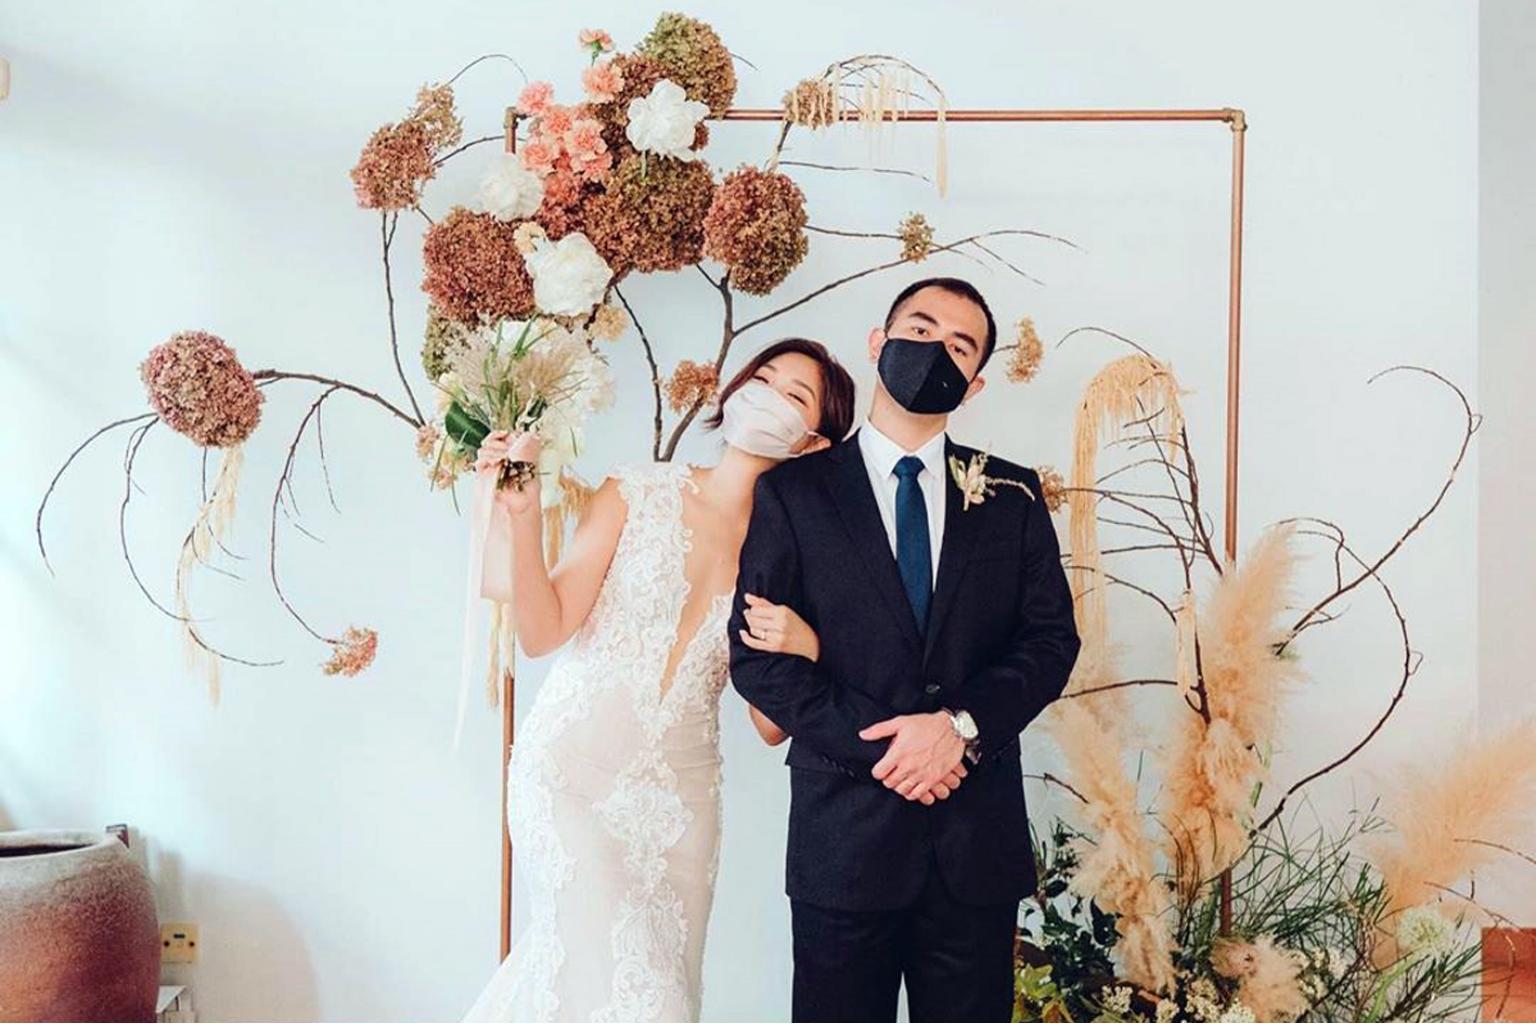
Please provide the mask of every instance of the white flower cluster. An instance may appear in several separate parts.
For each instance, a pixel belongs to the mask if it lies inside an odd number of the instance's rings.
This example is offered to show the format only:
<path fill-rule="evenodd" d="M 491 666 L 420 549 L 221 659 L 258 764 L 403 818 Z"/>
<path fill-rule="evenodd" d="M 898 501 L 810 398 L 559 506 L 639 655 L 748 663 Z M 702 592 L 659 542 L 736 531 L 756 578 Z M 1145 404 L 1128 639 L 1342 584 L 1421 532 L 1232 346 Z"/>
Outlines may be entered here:
<path fill-rule="evenodd" d="M 540 230 L 527 238 L 531 249 L 525 256 L 525 263 L 532 279 L 535 305 L 543 313 L 554 316 L 585 316 L 603 299 L 613 272 L 585 234 L 573 231 L 553 242 Z"/>
<path fill-rule="evenodd" d="M 524 166 L 520 157 L 513 154 L 502 154 L 481 183 L 478 194 L 479 208 L 499 220 L 505 222 L 532 216 L 539 208 L 543 200 L 545 187 L 541 177 Z"/>
<path fill-rule="evenodd" d="M 1131 1009 L 1132 989 L 1128 986 L 1117 986 L 1109 992 L 1108 996 L 1104 1000 L 1104 1008 L 1110 1013 L 1118 1017 L 1125 1017 L 1130 1015 Z"/>
<path fill-rule="evenodd" d="M 632 99 L 627 109 L 628 121 L 626 136 L 638 151 L 691 161 L 696 155 L 691 149 L 698 125 L 710 108 L 705 103 L 688 99 L 682 87 L 666 78 L 656 82 L 648 96 Z"/>
<path fill-rule="evenodd" d="M 1404 910 L 1398 919 L 1397 938 L 1402 954 L 1411 958 L 1433 959 L 1455 951 L 1458 939 L 1456 924 L 1430 903 Z"/>

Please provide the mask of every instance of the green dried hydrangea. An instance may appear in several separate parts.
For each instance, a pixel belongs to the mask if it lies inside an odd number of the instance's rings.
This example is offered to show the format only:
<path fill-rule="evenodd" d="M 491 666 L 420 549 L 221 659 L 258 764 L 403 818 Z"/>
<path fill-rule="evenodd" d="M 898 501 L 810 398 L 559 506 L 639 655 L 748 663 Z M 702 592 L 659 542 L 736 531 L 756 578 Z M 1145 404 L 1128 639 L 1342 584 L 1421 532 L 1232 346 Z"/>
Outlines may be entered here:
<path fill-rule="evenodd" d="M 721 116 L 731 105 L 738 86 L 731 54 L 713 28 L 703 21 L 675 12 L 660 15 L 651 32 L 636 49 L 637 53 L 654 61 L 665 69 L 665 75 L 684 89 L 689 98 L 706 103 L 712 116 Z"/>

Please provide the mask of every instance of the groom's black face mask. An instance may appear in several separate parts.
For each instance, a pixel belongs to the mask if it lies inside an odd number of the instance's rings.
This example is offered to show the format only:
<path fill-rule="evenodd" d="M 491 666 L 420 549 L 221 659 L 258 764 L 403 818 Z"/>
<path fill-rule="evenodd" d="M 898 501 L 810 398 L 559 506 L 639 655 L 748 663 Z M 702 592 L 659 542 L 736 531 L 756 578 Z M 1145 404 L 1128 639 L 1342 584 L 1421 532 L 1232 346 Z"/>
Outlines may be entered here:
<path fill-rule="evenodd" d="M 964 398 L 970 383 L 948 352 L 946 344 L 939 341 L 926 342 L 900 338 L 888 338 L 881 351 L 878 363 L 878 372 L 885 389 L 897 403 L 912 413 L 928 415 L 946 414 L 958 408 Z"/>

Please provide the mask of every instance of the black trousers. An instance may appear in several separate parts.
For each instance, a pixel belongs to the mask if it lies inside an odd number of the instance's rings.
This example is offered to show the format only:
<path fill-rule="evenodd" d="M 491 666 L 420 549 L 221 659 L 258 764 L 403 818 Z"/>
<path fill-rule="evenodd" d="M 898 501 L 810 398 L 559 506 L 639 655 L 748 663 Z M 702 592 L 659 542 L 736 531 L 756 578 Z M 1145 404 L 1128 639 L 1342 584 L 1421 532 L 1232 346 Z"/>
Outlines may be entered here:
<path fill-rule="evenodd" d="M 905 981 L 910 1021 L 1011 1021 L 1014 995 L 1013 946 L 1018 903 L 980 907 L 956 903 L 935 868 L 930 868 L 925 886 L 914 905 L 887 911 L 847 911 L 791 901 L 794 963 L 792 1015 L 796 1022 L 895 1021 L 900 987 Z"/>

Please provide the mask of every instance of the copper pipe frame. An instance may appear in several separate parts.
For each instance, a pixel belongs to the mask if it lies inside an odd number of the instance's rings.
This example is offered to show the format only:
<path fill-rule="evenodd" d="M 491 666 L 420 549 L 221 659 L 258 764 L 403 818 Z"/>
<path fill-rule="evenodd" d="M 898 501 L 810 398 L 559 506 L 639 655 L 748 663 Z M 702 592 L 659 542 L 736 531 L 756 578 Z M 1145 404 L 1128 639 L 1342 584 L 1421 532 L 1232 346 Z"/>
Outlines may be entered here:
<path fill-rule="evenodd" d="M 945 123 L 1137 123 L 1226 122 L 1232 133 L 1229 247 L 1226 392 L 1226 438 L 1224 458 L 1224 551 L 1228 560 L 1236 560 L 1240 393 L 1242 232 L 1244 193 L 1246 115 L 1242 109 L 1228 107 L 1207 109 L 1068 109 L 1046 110 L 1004 109 L 950 109 L 943 113 Z M 512 745 L 515 684 L 510 668 L 504 675 L 503 706 L 501 880 L 501 959 L 510 952 L 511 893 L 512 869 L 506 794 L 506 764 Z M 786 111 L 774 108 L 742 108 L 727 110 L 721 120 L 783 122 Z M 1231 932 L 1231 873 L 1223 872 L 1220 885 L 1220 918 L 1222 933 Z M 937 110 L 915 110 L 891 115 L 883 121 L 930 123 L 940 120 Z M 507 153 L 515 150 L 516 111 L 508 107 L 505 126 Z M 860 115 L 856 110 L 841 111 L 840 120 L 857 121 Z"/>

